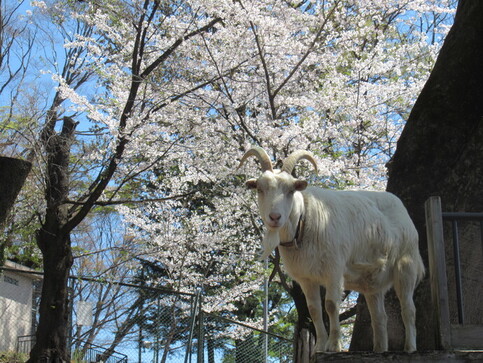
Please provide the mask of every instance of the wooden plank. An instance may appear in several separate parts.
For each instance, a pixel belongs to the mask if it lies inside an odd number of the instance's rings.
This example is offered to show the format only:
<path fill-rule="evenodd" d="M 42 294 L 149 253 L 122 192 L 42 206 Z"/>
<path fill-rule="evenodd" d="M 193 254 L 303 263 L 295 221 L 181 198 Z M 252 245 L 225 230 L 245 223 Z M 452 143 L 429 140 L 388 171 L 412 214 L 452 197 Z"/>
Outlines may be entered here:
<path fill-rule="evenodd" d="M 437 336 L 437 346 L 441 349 L 451 349 L 451 327 L 449 315 L 449 300 L 447 290 L 447 281 L 445 257 L 443 229 L 443 224 L 441 208 L 441 201 L 440 197 L 432 196 L 425 203 L 426 223 L 428 250 L 429 265 L 433 311 L 436 326 Z"/>
<path fill-rule="evenodd" d="M 453 348 L 472 349 L 483 349 L 483 325 L 466 325 L 452 324 L 451 327 L 451 340 Z"/>

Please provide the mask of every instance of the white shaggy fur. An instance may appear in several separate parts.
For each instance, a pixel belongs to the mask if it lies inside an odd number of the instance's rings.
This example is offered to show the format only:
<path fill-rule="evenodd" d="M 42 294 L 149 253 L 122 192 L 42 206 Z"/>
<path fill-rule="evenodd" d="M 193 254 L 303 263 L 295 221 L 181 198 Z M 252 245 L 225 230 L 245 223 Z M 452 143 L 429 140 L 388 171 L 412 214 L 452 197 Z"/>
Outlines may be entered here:
<path fill-rule="evenodd" d="M 339 307 L 343 290 L 354 290 L 364 294 L 370 311 L 373 331 L 373 349 L 377 352 L 388 351 L 387 327 L 387 318 L 384 307 L 384 294 L 392 285 L 400 301 L 402 316 L 405 328 L 405 350 L 411 352 L 416 350 L 415 309 L 412 296 L 415 288 L 424 273 L 424 267 L 418 249 L 418 234 L 402 202 L 395 195 L 385 192 L 349 191 L 334 191 L 313 187 L 307 187 L 307 182 L 292 177 L 291 170 L 298 160 L 307 159 L 317 166 L 309 153 L 298 151 L 287 158 L 281 170 L 274 170 L 267 164 L 268 156 L 261 148 L 253 148 L 245 155 L 239 166 L 250 156 L 255 156 L 264 161 L 264 173 L 257 179 L 247 180 L 247 186 L 258 191 L 259 212 L 267 230 L 263 243 L 264 247 L 263 257 L 268 256 L 279 243 L 293 240 L 300 219 L 303 223 L 298 241 L 292 245 L 279 246 L 279 249 L 285 269 L 301 286 L 306 297 L 308 308 L 316 329 L 317 338 L 316 351 L 341 351 L 340 340 Z M 323 323 L 319 285 L 326 287 L 325 305 L 330 321 L 330 333 L 328 337 Z"/>

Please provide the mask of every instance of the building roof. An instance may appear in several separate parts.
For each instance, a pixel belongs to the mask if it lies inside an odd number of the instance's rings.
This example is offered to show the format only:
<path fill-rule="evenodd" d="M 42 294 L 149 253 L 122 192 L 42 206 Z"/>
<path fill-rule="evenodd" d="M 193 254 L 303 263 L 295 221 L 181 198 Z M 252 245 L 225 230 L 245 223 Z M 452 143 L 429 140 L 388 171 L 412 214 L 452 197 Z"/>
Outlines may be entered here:
<path fill-rule="evenodd" d="M 6 260 L 3 270 L 5 271 L 17 273 L 28 276 L 34 280 L 42 280 L 43 278 L 42 273 L 39 272 L 35 270 L 12 261 Z"/>

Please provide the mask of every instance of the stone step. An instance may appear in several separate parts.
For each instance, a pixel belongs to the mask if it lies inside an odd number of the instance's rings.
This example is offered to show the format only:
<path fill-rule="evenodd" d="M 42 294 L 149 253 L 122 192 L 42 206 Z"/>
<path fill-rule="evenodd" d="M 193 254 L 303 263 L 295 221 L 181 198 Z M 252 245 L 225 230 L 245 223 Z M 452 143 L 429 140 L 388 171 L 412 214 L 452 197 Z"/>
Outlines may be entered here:
<path fill-rule="evenodd" d="M 379 363 L 391 361 L 394 362 L 412 362 L 416 363 L 431 362 L 483 362 L 483 350 L 457 350 L 453 351 L 427 351 L 410 353 L 400 352 L 386 352 L 382 353 L 364 352 L 351 352 L 329 353 L 317 353 L 311 363 L 334 362 L 342 362 L 346 363 L 353 362 L 368 362 Z"/>

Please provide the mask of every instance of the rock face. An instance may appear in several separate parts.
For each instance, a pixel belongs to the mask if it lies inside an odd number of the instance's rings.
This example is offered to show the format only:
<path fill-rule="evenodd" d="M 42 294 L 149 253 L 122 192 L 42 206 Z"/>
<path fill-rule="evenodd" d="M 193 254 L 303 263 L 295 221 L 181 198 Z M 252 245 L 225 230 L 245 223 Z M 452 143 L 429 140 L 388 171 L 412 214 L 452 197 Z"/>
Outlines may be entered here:
<path fill-rule="evenodd" d="M 17 196 L 21 189 L 31 168 L 31 163 L 24 160 L 0 156 L 0 227 L 5 221 L 8 213 L 15 201 Z"/>

